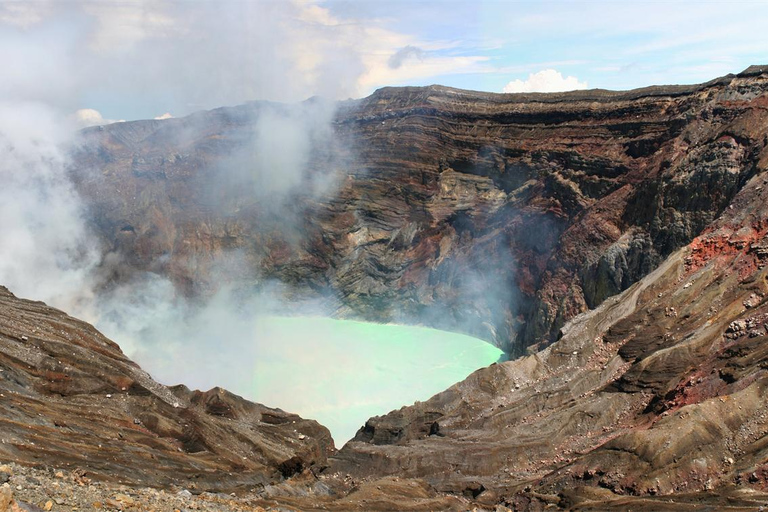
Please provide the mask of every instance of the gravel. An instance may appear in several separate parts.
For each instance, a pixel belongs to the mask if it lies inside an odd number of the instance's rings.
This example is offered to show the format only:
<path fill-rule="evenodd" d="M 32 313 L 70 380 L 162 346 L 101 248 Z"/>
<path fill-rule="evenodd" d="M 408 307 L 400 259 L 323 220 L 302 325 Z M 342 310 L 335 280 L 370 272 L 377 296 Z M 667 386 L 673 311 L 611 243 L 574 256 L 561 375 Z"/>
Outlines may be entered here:
<path fill-rule="evenodd" d="M 186 489 L 174 489 L 134 488 L 112 483 L 93 481 L 81 470 L 65 471 L 54 468 L 31 468 L 12 463 L 0 464 L 0 512 L 41 511 L 55 512 L 62 511 L 70 512 L 99 510 L 108 511 L 131 511 L 184 512 L 198 510 L 213 511 L 237 511 L 264 512 L 278 509 L 266 508 L 256 503 L 260 498 L 254 494 L 239 497 L 228 494 L 205 493 L 195 494 Z"/>

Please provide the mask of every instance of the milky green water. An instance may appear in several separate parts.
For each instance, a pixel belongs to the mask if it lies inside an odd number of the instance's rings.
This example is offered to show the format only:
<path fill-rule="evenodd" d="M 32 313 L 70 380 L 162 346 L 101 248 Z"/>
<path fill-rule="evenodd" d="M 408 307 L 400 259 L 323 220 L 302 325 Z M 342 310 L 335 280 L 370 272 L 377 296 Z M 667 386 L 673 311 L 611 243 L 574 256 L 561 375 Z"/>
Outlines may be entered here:
<path fill-rule="evenodd" d="M 312 317 L 263 317 L 257 320 L 253 332 L 259 339 L 257 356 L 251 361 L 252 377 L 247 389 L 234 390 L 255 401 L 314 419 L 329 428 L 338 448 L 350 439 L 368 418 L 426 399 L 460 381 L 476 370 L 499 360 L 503 352 L 486 342 L 465 335 L 412 326 L 387 325 Z"/>
<path fill-rule="evenodd" d="M 126 352 L 155 378 L 166 384 L 184 383 L 192 388 L 205 390 L 220 386 L 253 401 L 316 420 L 330 429 L 338 448 L 349 440 L 368 418 L 424 400 L 462 380 L 475 370 L 499 360 L 503 353 L 491 344 L 469 336 L 420 327 L 376 324 L 316 317 L 278 317 L 241 314 L 225 302 L 223 306 L 211 305 L 194 315 L 178 318 L 161 313 L 132 339 L 116 328 L 112 334 L 130 349 Z M 100 326 L 109 334 L 108 326 Z"/>

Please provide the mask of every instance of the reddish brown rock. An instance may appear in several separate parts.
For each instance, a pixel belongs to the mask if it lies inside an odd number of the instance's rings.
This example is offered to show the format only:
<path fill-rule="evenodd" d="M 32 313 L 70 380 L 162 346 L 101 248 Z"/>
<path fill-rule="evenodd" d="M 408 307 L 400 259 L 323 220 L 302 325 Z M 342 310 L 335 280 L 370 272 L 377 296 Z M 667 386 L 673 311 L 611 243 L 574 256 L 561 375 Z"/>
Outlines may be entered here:
<path fill-rule="evenodd" d="M 566 324 L 562 338 L 539 353 L 479 370 L 464 381 L 427 401 L 373 419 L 332 459 L 331 470 L 368 475 L 396 474 L 403 477 L 422 478 L 443 492 L 462 492 L 469 482 L 479 482 L 510 506 L 533 510 L 547 502 L 582 510 L 666 508 L 671 499 L 681 511 L 697 503 L 743 510 L 763 504 L 768 492 L 764 477 L 768 423 L 767 387 L 768 339 L 768 271 L 754 252 L 752 240 L 768 219 L 764 198 L 768 178 L 762 171 L 748 182 L 719 219 L 687 247 L 674 253 L 659 267 L 628 290 Z M 692 264 L 711 236 L 730 241 L 700 266 Z M 440 436 L 429 426 L 438 423 Z"/>
<path fill-rule="evenodd" d="M 0 460 L 73 469 L 80 468 L 87 477 L 127 483 L 166 487 L 174 484 L 201 490 L 248 488 L 282 480 L 280 469 L 286 460 L 298 460 L 303 468 L 321 468 L 334 448 L 329 431 L 313 421 L 250 402 L 218 388 L 206 392 L 192 391 L 182 386 L 169 388 L 154 381 L 134 363 L 126 358 L 117 346 L 89 325 L 41 303 L 18 299 L 0 286 Z"/>
<path fill-rule="evenodd" d="M 237 249 L 237 265 L 227 265 L 228 280 L 255 286 L 271 278 L 288 285 L 294 297 L 322 297 L 328 312 L 380 321 L 414 322 L 471 333 L 518 354 L 529 344 L 552 341 L 565 321 L 632 285 L 674 251 L 688 243 L 722 212 L 743 184 L 768 162 L 764 127 L 768 119 L 768 75 L 764 66 L 695 86 L 652 87 L 627 92 L 585 91 L 557 94 L 502 95 L 438 87 L 382 89 L 362 100 L 342 103 L 332 124 L 335 138 L 314 148 L 305 179 L 333 179 L 330 192 L 309 194 L 304 186 L 289 193 L 290 214 L 258 196 L 254 180 L 241 170 L 250 160 L 233 157 L 249 150 L 258 118 L 268 106 L 260 103 L 199 113 L 184 119 L 122 123 L 86 130 L 84 147 L 76 156 L 73 174 L 86 201 L 113 264 L 104 266 L 105 280 L 122 282 L 135 272 L 148 270 L 168 276 L 187 294 L 209 294 L 222 283 L 215 264 Z"/>

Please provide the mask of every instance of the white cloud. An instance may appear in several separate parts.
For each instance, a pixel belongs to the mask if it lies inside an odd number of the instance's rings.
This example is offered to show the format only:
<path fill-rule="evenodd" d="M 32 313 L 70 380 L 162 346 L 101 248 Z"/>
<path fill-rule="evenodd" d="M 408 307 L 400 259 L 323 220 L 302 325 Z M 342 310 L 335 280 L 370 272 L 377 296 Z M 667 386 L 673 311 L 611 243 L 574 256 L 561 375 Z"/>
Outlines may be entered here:
<path fill-rule="evenodd" d="M 130 118 L 151 118 L 167 110 L 182 116 L 192 111 L 258 100 L 294 102 L 316 95 L 336 100 L 363 96 L 382 86 L 411 83 L 445 75 L 489 72 L 489 58 L 465 49 L 465 41 L 419 37 L 381 18 L 334 9 L 317 0 L 255 1 L 244 2 L 237 0 L 182 2 L 163 0 L 126 0 L 118 2 L 87 0 L 52 2 L 0 3 L 0 27 L 9 22 L 26 29 L 0 32 L 0 61 L 4 62 L 4 75 L 0 85 L 0 98 L 7 89 L 24 99 L 43 100 L 68 113 L 80 108 L 82 95 L 110 102 L 110 109 L 119 108 Z M 85 125 L 103 124 L 108 121 L 86 115 Z"/>
<path fill-rule="evenodd" d="M 333 16 L 328 9 L 315 4 L 310 0 L 301 0 L 294 2 L 299 9 L 297 18 L 301 20 L 301 21 L 313 24 L 319 24 L 327 26 L 336 26 L 340 24 L 340 20 Z"/>
<path fill-rule="evenodd" d="M 82 128 L 101 125 L 111 124 L 117 122 L 122 122 L 125 120 L 115 120 L 105 119 L 100 112 L 94 109 L 87 108 L 77 110 L 74 115 L 77 125 Z"/>
<path fill-rule="evenodd" d="M 83 2 L 82 7 L 85 12 L 95 18 L 97 26 L 90 39 L 91 48 L 97 51 L 124 50 L 148 38 L 156 38 L 177 33 L 181 30 L 173 18 L 166 14 L 166 2 L 160 2 L 152 0 L 134 0 L 127 2 L 114 3 L 100 2 Z"/>
<path fill-rule="evenodd" d="M 167 112 L 163 114 L 154 118 L 156 120 L 161 120 L 170 119 L 174 117 L 173 115 L 168 112 Z"/>
<path fill-rule="evenodd" d="M 481 56 L 426 56 L 420 59 L 409 59 L 408 62 L 399 67 L 394 69 L 390 66 L 391 54 L 383 55 L 368 56 L 365 62 L 367 70 L 358 80 L 358 89 L 361 94 L 370 94 L 375 88 L 390 85 L 397 85 L 443 75 L 467 73 L 484 73 L 489 71 L 486 65 L 490 58 Z"/>
<path fill-rule="evenodd" d="M 186 101 L 166 106 L 179 114 L 187 113 L 189 104 L 207 108 L 259 99 L 289 102 L 300 101 L 314 95 L 335 99 L 365 96 L 376 88 L 441 75 L 482 71 L 488 57 L 463 54 L 459 56 L 445 55 L 445 49 L 461 46 L 457 41 L 423 40 L 405 32 L 388 28 L 384 21 L 377 19 L 345 17 L 329 9 L 316 0 L 296 0 L 281 2 L 197 2 L 193 4 L 134 0 L 116 5 L 106 3 L 84 3 L 84 12 L 96 21 L 94 32 L 89 35 L 90 48 L 97 58 L 120 59 L 121 65 L 100 82 L 119 92 L 127 85 L 134 89 L 146 88 Z M 105 63 L 100 59 L 94 62 L 93 72 L 99 74 Z M 194 56 L 194 65 L 190 65 L 190 56 Z"/>
<path fill-rule="evenodd" d="M 587 82 L 581 82 L 575 77 L 571 76 L 565 77 L 559 72 L 553 69 L 546 69 L 535 73 L 529 74 L 528 79 L 524 81 L 519 79 L 509 82 L 503 89 L 504 93 L 558 92 L 587 89 L 588 85 Z"/>
<path fill-rule="evenodd" d="M 50 3 L 46 0 L 42 0 L 35 2 L 5 2 L 0 5 L 0 23 L 4 23 L 25 29 L 42 21 L 50 12 Z"/>

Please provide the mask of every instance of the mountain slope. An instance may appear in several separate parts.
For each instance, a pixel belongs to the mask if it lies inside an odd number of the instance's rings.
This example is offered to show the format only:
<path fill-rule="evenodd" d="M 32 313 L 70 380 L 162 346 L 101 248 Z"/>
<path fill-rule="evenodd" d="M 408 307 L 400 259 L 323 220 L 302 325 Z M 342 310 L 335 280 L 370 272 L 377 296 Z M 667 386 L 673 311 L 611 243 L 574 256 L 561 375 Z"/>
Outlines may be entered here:
<path fill-rule="evenodd" d="M 137 485 L 167 486 L 178 484 L 202 490 L 223 490 L 271 483 L 316 464 L 322 466 L 334 445 L 328 430 L 313 421 L 250 402 L 218 388 L 205 392 L 192 391 L 182 386 L 169 388 L 156 382 L 120 352 L 120 348 L 89 325 L 41 303 L 18 299 L 0 286 L 0 461 L 82 470 L 92 477 Z"/>
<path fill-rule="evenodd" d="M 341 103 L 326 132 L 316 127 L 305 135 L 306 163 L 290 154 L 293 131 L 282 132 L 275 123 L 271 158 L 264 160 L 263 121 L 282 116 L 290 121 L 314 108 L 311 100 L 298 108 L 260 103 L 203 112 L 181 119 L 121 123 L 87 130 L 71 171 L 112 262 L 103 269 L 105 285 L 128 281 L 135 272 L 152 271 L 168 277 L 188 296 L 210 295 L 225 280 L 254 288 L 274 280 L 289 288 L 291 297 L 318 299 L 328 314 L 373 320 L 423 324 L 473 334 L 518 355 L 530 344 L 553 341 L 564 322 L 630 286 L 714 221 L 765 158 L 768 78 L 765 67 L 758 66 L 702 85 L 653 87 L 626 92 L 590 91 L 556 94 L 503 95 L 436 87 L 383 88 L 364 100 Z M 283 194 L 263 194 L 276 165 L 285 175 L 287 162 L 300 166 L 303 172 Z"/>
<path fill-rule="evenodd" d="M 667 507 L 668 499 L 726 505 L 722 497 L 765 500 L 768 489 L 768 408 L 764 399 L 768 382 L 768 251 L 768 211 L 764 208 L 768 182 L 764 167 L 737 195 L 723 215 L 687 247 L 674 253 L 662 265 L 626 291 L 567 324 L 561 339 L 539 353 L 477 371 L 471 377 L 427 401 L 370 420 L 333 460 L 331 469 L 379 476 L 385 474 L 424 478 L 441 490 L 456 492 L 482 484 L 489 504 L 498 501 L 527 510 L 548 503 L 604 510 L 613 502 L 617 510 L 643 503 L 650 510 Z M 625 496 L 645 497 L 633 501 Z"/>

